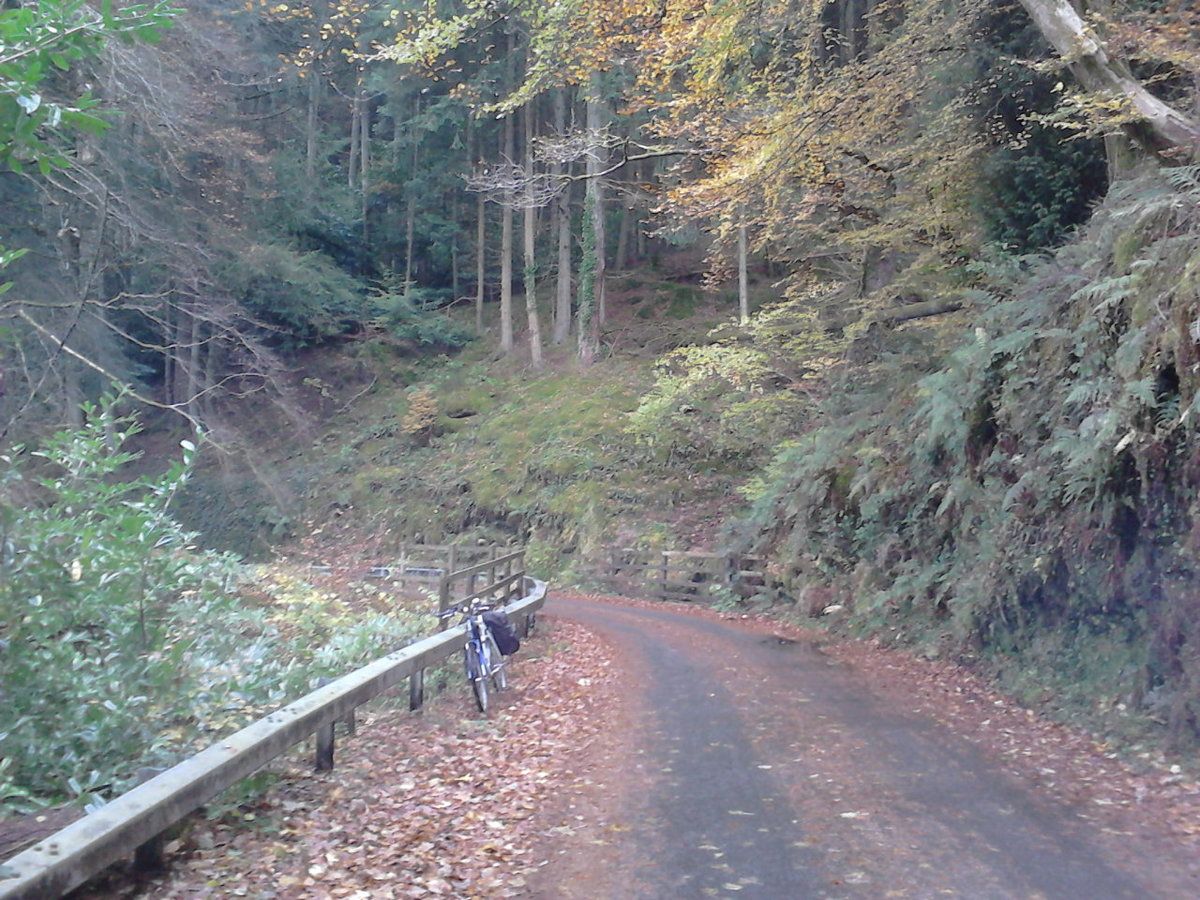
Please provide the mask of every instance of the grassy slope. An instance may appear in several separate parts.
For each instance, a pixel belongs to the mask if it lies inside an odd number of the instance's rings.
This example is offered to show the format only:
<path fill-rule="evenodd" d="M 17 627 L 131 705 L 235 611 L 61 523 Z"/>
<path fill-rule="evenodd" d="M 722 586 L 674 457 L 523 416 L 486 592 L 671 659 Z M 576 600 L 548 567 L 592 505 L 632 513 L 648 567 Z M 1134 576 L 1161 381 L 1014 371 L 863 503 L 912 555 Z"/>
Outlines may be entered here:
<path fill-rule="evenodd" d="M 748 473 L 710 468 L 703 472 L 663 468 L 626 432 L 627 418 L 653 380 L 653 363 L 664 350 L 703 339 L 713 325 L 726 320 L 732 299 L 639 272 L 615 278 L 606 337 L 610 356 L 587 370 L 575 365 L 571 346 L 550 349 L 546 369 L 541 373 L 497 356 L 488 342 L 479 341 L 452 357 L 379 338 L 309 354 L 294 385 L 312 424 L 305 431 L 268 412 L 254 424 L 255 472 L 210 468 L 193 488 L 186 514 L 211 542 L 244 549 L 271 536 L 300 537 L 319 527 L 330 541 L 357 541 L 376 555 L 387 556 L 401 540 L 524 540 L 530 544 L 534 566 L 548 574 L 565 575 L 596 545 L 612 542 L 681 546 L 711 544 L 729 498 Z M 433 395 L 438 414 L 431 434 L 406 434 L 405 418 L 415 393 L 425 390 Z"/>

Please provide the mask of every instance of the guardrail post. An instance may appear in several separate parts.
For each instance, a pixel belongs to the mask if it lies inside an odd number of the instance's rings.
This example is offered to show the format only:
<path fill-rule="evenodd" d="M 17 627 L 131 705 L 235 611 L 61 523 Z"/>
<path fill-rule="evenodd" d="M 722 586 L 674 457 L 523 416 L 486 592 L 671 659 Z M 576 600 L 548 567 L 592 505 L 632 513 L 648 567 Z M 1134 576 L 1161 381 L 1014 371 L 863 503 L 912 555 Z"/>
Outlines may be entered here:
<path fill-rule="evenodd" d="M 331 771 L 334 767 L 334 757 L 335 743 L 334 724 L 332 721 L 320 726 L 316 732 L 315 771 Z"/>
<path fill-rule="evenodd" d="M 155 874 L 163 871 L 165 867 L 163 855 L 165 842 L 163 834 L 159 834 L 138 846 L 134 852 L 133 868 L 140 874 Z"/>
<path fill-rule="evenodd" d="M 419 669 L 410 675 L 409 692 L 409 707 L 410 711 L 414 711 L 418 710 L 422 707 L 424 698 L 424 683 L 425 669 Z"/>
<path fill-rule="evenodd" d="M 536 624 L 536 612 L 527 612 L 524 617 L 524 637 L 528 638 L 532 635 Z M 523 584 L 524 578 L 522 578 L 522 595 L 524 592 L 524 586 Z"/>
<path fill-rule="evenodd" d="M 662 551 L 659 575 L 659 595 L 661 600 L 667 600 L 666 596 L 669 564 L 669 555 L 666 551 Z"/>
<path fill-rule="evenodd" d="M 357 727 L 356 718 L 356 708 L 352 708 L 347 714 L 343 721 L 346 727 L 346 733 L 348 736 L 352 736 L 356 734 Z"/>

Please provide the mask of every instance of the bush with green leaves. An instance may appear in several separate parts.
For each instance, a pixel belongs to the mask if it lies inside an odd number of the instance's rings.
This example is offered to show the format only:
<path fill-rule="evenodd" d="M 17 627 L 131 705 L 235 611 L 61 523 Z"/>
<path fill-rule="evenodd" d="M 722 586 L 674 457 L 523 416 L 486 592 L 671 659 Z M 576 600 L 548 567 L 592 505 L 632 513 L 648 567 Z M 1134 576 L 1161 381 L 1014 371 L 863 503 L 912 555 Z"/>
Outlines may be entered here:
<path fill-rule="evenodd" d="M 656 366 L 654 384 L 629 418 L 628 431 L 657 459 L 667 462 L 678 459 L 715 462 L 765 461 L 782 436 L 795 433 L 802 424 L 808 404 L 806 398 L 788 389 L 789 378 L 776 367 L 776 357 L 762 349 L 763 343 L 751 345 L 729 342 L 679 348 L 663 357 Z"/>
<path fill-rule="evenodd" d="M 331 257 L 319 251 L 303 251 L 283 243 L 261 242 L 250 244 L 229 255 L 220 268 L 222 286 L 236 296 L 260 321 L 278 334 L 278 342 L 286 346 L 302 346 L 361 327 L 370 319 L 370 308 L 364 285 L 337 265 Z"/>
<path fill-rule="evenodd" d="M 232 556 L 195 549 L 190 535 L 171 517 L 170 504 L 188 477 L 195 447 L 183 441 L 183 458 L 160 476 L 127 479 L 123 472 L 135 455 L 121 448 L 138 427 L 114 412 L 114 399 L 85 407 L 86 423 L 81 429 L 58 433 L 38 451 L 5 457 L 0 507 L 0 807 L 19 810 L 72 797 L 101 800 L 130 785 L 140 767 L 163 767 L 312 687 L 316 676 L 340 674 L 419 635 L 428 625 L 412 614 L 379 617 L 359 622 L 348 616 L 318 621 L 301 610 L 245 603 L 235 588 L 247 572 Z"/>
<path fill-rule="evenodd" d="M 463 347 L 474 338 L 473 332 L 438 310 L 424 308 L 423 300 L 427 298 L 437 302 L 440 297 L 437 293 L 415 289 L 407 294 L 386 291 L 376 295 L 373 300 L 379 312 L 379 321 L 389 332 L 398 338 L 426 346 L 456 349 Z"/>

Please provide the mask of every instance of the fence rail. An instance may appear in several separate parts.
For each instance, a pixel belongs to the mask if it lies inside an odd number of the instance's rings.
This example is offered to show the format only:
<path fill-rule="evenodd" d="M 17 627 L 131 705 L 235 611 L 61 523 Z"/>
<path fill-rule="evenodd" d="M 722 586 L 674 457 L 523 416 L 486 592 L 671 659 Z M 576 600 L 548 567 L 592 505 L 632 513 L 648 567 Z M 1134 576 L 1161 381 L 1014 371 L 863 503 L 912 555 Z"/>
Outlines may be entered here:
<path fill-rule="evenodd" d="M 163 833 L 218 794 L 254 772 L 309 736 L 317 736 L 317 769 L 333 768 L 334 724 L 352 715 L 356 708 L 409 677 L 411 709 L 421 706 L 425 668 L 453 654 L 466 643 L 465 625 L 458 625 L 406 646 L 328 684 L 270 714 L 164 772 L 0 864 L 0 900 L 28 900 L 60 896 L 132 852 L 141 865 L 152 865 L 160 859 Z M 493 593 L 503 590 L 511 597 L 515 583 L 525 595 L 504 607 L 511 616 L 523 618 L 527 635 L 532 627 L 534 615 L 545 603 L 547 584 L 523 575 L 523 550 L 489 562 L 493 565 L 520 557 L 520 573 L 510 571 L 502 588 L 492 577 Z M 443 586 L 461 580 L 463 572 L 443 575 Z"/>
<path fill-rule="evenodd" d="M 310 567 L 314 573 L 326 574 L 349 571 L 358 572 L 363 577 L 397 582 L 403 590 L 411 586 L 438 585 L 443 577 L 465 565 L 488 562 L 507 551 L 498 545 L 452 544 L 441 545 L 400 543 L 396 548 L 394 557 L 378 565 L 342 566 L 314 563 Z"/>
<path fill-rule="evenodd" d="M 712 587 L 727 589 L 745 597 L 773 589 L 773 582 L 761 557 L 730 552 L 685 550 L 649 551 L 610 546 L 604 549 L 585 571 L 592 581 L 613 591 L 668 600 L 695 601 L 709 598 Z"/>

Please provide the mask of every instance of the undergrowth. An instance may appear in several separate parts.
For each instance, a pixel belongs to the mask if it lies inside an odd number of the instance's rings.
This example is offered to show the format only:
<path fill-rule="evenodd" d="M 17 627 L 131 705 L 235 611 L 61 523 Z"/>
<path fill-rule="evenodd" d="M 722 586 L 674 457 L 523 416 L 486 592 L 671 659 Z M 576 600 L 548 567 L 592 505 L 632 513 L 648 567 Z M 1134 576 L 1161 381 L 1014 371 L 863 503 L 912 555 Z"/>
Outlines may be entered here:
<path fill-rule="evenodd" d="M 745 524 L 754 544 L 773 553 L 795 596 L 820 590 L 851 607 L 857 627 L 903 639 L 950 639 L 960 650 L 1011 653 L 1050 689 L 1082 695 L 1166 723 L 1176 744 L 1200 734 L 1200 612 L 1195 585 L 1197 490 L 1200 468 L 1194 421 L 1200 408 L 1197 344 L 1200 337 L 1200 169 L 1180 168 L 1143 175 L 1116 187 L 1080 237 L 1046 259 L 1000 259 L 971 273 L 978 313 L 956 349 L 931 371 L 882 358 L 871 378 L 837 383 L 816 427 L 779 454 Z"/>
<path fill-rule="evenodd" d="M 115 397 L 87 409 L 84 427 L 59 433 L 34 454 L 0 458 L 0 718 L 0 811 L 22 811 L 69 799 L 94 807 L 130 786 L 147 773 L 170 764 L 313 687 L 318 677 L 342 674 L 429 631 L 430 617 L 398 609 L 365 617 L 294 578 L 248 570 L 233 556 L 195 549 L 195 537 L 173 518 L 172 502 L 190 476 L 194 446 L 184 441 L 184 459 L 159 477 L 125 480 L 121 475 L 134 456 L 121 448 L 138 426 L 114 414 Z"/>

